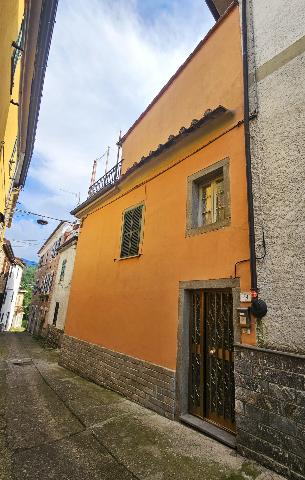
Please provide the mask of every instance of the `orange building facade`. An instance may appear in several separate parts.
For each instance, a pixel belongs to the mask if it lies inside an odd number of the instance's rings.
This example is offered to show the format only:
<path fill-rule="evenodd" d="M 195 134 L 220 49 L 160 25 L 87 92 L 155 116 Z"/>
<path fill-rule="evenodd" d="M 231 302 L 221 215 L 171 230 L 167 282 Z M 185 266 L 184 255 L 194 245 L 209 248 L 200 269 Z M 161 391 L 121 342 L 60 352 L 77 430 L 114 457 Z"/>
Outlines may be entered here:
<path fill-rule="evenodd" d="M 234 343 L 255 344 L 255 324 L 245 317 L 241 326 L 239 307 L 248 308 L 250 286 L 247 193 L 243 120 L 243 91 L 242 60 L 238 6 L 232 6 L 202 41 L 187 60 L 121 140 L 123 162 L 114 167 L 112 180 L 102 179 L 94 186 L 88 199 L 74 210 L 74 214 L 82 220 L 61 354 L 61 364 L 78 372 L 170 418 L 179 418 L 203 429 L 231 444 L 235 433 L 234 356 Z"/>

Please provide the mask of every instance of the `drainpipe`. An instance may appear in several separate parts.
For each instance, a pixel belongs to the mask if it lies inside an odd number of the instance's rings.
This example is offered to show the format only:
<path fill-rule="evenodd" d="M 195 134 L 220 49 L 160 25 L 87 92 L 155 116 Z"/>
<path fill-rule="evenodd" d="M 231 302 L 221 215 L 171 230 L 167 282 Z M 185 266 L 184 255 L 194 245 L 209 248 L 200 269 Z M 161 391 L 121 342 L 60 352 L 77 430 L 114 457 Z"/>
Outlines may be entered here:
<path fill-rule="evenodd" d="M 252 293 L 251 313 L 255 318 L 260 319 L 266 315 L 267 311 L 267 306 L 264 300 L 258 298 L 257 274 L 256 265 L 255 235 L 254 220 L 253 192 L 252 185 L 251 151 L 250 144 L 250 128 L 249 123 L 250 119 L 249 104 L 249 76 L 248 53 L 247 15 L 247 0 L 242 0 L 242 35 L 243 57 L 243 69 L 244 91 L 244 126 L 245 144 L 246 166 L 247 189 L 248 211 L 249 235 L 250 259 L 251 281 L 251 295 Z"/>
<path fill-rule="evenodd" d="M 242 0 L 242 37 L 243 59 L 243 70 L 244 92 L 244 128 L 245 144 L 246 166 L 247 189 L 248 211 L 249 235 L 250 257 L 251 285 L 251 290 L 254 298 L 257 298 L 257 280 L 256 261 L 255 240 L 254 217 L 253 197 L 252 180 L 251 155 L 250 140 L 250 132 L 249 119 L 250 115 L 249 110 L 249 76 L 248 53 L 247 15 L 247 0 Z"/>

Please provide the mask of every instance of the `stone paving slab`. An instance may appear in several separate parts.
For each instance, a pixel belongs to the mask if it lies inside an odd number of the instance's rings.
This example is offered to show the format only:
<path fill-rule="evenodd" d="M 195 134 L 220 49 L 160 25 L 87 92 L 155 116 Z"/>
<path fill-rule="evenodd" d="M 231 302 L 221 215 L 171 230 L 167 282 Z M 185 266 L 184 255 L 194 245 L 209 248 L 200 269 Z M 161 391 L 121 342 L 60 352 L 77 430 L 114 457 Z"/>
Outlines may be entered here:
<path fill-rule="evenodd" d="M 12 477 L 11 473 L 12 459 L 12 453 L 7 446 L 5 435 L 4 433 L 0 431 L 0 480 L 13 480 Z"/>
<path fill-rule="evenodd" d="M 154 415 L 154 412 L 145 409 L 134 403 L 119 397 L 119 401 L 115 401 L 115 403 L 99 403 L 95 400 L 87 405 L 82 399 L 79 399 L 67 402 L 68 406 L 87 427 L 98 425 L 108 422 L 115 418 L 120 418 L 125 416 L 140 415 Z"/>
<path fill-rule="evenodd" d="M 6 377 L 7 382 L 9 390 L 10 389 L 19 388 L 19 387 L 23 388 L 30 387 L 38 385 L 42 385 L 45 383 L 43 379 L 39 373 L 38 372 L 34 372 L 34 374 L 27 373 L 16 375 L 13 373 L 8 373 Z"/>
<path fill-rule="evenodd" d="M 38 389 L 32 388 L 27 390 L 30 395 L 26 395 L 29 401 L 29 403 L 19 408 L 20 399 L 22 395 L 19 396 L 18 392 L 14 391 L 15 396 L 9 395 L 8 398 L 11 411 L 7 416 L 7 439 L 9 447 L 13 450 L 23 448 L 25 445 L 27 448 L 60 439 L 83 430 L 83 426 L 77 419 L 63 404 L 58 398 L 54 392 L 45 385 L 40 385 Z"/>
<path fill-rule="evenodd" d="M 16 453 L 14 459 L 13 472 L 14 478 L 19 478 L 23 480 L 59 479 L 70 480 L 75 480 L 79 479 L 86 480 L 134 480 L 133 474 L 129 473 L 125 466 L 117 462 L 99 443 L 89 432 L 85 432 L 66 439 L 46 445 L 42 445 L 29 450 L 24 450 Z M 17 476 L 22 472 L 22 477 Z"/>
<path fill-rule="evenodd" d="M 215 453 L 215 459 L 220 461 L 211 461 L 209 441 L 197 439 L 197 433 L 179 426 L 175 425 L 180 431 L 180 442 L 173 442 L 171 434 L 172 422 L 155 414 L 148 416 L 138 415 L 115 417 L 99 426 L 93 427 L 93 431 L 97 438 L 106 443 L 119 459 L 131 469 L 138 478 L 185 479 L 191 478 L 197 480 L 204 478 L 211 480 L 223 478 L 232 471 L 238 470 L 241 466 L 238 458 L 234 451 L 229 451 L 223 446 L 218 444 Z M 164 424 L 169 423 L 169 435 L 164 434 Z M 221 458 L 225 456 L 225 460 L 222 465 Z"/>
<path fill-rule="evenodd" d="M 108 390 L 94 384 L 57 365 L 57 352 L 45 349 L 27 334 L 0 334 L 0 363 L 5 376 L 0 376 L 0 480 L 98 480 L 174 480 L 284 480 L 279 476 L 252 462 L 247 461 L 233 450 L 181 424 L 166 419 Z M 12 362 L 19 358 L 33 360 L 22 365 Z"/>

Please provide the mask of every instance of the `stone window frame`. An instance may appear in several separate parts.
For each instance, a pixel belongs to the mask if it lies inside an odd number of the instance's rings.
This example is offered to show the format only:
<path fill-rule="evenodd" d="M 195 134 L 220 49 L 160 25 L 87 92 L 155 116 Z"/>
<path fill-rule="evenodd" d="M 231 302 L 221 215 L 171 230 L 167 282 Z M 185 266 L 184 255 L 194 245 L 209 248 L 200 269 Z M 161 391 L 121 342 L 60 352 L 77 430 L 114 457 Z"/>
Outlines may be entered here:
<path fill-rule="evenodd" d="M 186 218 L 186 236 L 191 236 L 209 232 L 228 226 L 231 222 L 231 212 L 230 189 L 230 161 L 228 157 L 225 158 L 191 175 L 187 179 L 187 195 Z M 199 203 L 199 189 L 201 185 L 214 179 L 222 172 L 223 176 L 224 184 L 225 210 L 225 219 L 203 226 L 198 226 L 197 222 Z"/>

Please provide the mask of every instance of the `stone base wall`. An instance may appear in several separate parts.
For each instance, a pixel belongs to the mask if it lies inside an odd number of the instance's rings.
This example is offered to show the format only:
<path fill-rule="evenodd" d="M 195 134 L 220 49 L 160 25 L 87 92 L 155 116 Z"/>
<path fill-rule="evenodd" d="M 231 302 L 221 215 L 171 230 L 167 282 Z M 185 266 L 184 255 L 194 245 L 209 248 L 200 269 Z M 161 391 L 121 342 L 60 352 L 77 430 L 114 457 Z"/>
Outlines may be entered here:
<path fill-rule="evenodd" d="M 38 320 L 34 320 L 32 326 L 32 333 L 33 335 L 38 337 L 41 336 L 42 326 L 41 327 L 41 322 Z"/>
<path fill-rule="evenodd" d="M 80 340 L 69 336 L 65 335 L 63 336 L 59 362 L 62 366 L 74 371 L 100 385 L 105 386 L 138 403 L 168 418 L 174 418 L 175 395 L 175 372 L 173 371 L 130 356 L 112 351 L 103 347 Z"/>
<path fill-rule="evenodd" d="M 41 337 L 42 338 L 47 339 L 48 333 L 48 327 L 46 326 L 47 327 L 43 327 L 38 330 L 37 336 Z"/>
<path fill-rule="evenodd" d="M 46 337 L 46 341 L 47 345 L 53 348 L 60 348 L 63 335 L 63 330 L 59 329 L 52 325 L 49 325 Z"/>
<path fill-rule="evenodd" d="M 237 447 L 240 453 L 255 460 L 292 480 L 305 480 L 305 356 L 272 351 L 253 347 L 237 346 L 235 350 L 236 415 L 237 433 Z"/>

